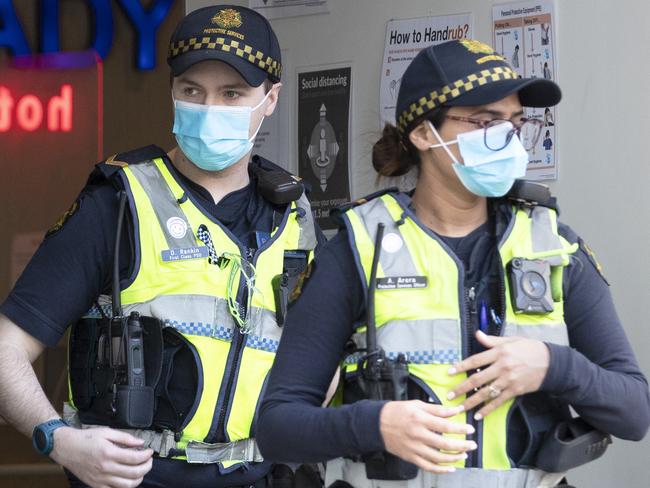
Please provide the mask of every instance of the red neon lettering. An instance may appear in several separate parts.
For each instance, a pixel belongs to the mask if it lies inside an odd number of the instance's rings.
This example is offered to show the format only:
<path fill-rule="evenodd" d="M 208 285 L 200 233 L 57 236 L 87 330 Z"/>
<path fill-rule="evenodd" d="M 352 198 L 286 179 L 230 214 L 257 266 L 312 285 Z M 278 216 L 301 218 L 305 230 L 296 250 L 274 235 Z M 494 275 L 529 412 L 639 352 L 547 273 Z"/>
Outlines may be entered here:
<path fill-rule="evenodd" d="M 16 110 L 16 117 L 19 125 L 25 130 L 30 132 L 36 130 L 41 124 L 43 120 L 43 107 L 39 99 L 34 95 L 25 95 L 18 102 Z"/>
<path fill-rule="evenodd" d="M 61 87 L 61 95 L 52 97 L 48 104 L 47 128 L 51 132 L 61 131 L 68 132 L 72 130 L 72 95 L 73 91 L 71 85 L 67 84 Z"/>
<path fill-rule="evenodd" d="M 16 102 L 11 92 L 7 87 L 0 85 L 0 133 L 10 131 L 13 124 L 13 112 L 15 106 L 15 116 L 18 127 L 29 132 L 35 131 L 43 126 L 44 118 L 44 104 L 35 94 L 27 94 L 23 96 Z M 51 132 L 71 132 L 73 123 L 73 87 L 67 83 L 60 87 L 60 94 L 51 97 L 47 103 L 47 130 Z"/>
<path fill-rule="evenodd" d="M 6 87 L 0 86 L 0 132 L 5 132 L 11 129 L 11 112 L 14 105 L 14 101 L 9 90 Z"/>

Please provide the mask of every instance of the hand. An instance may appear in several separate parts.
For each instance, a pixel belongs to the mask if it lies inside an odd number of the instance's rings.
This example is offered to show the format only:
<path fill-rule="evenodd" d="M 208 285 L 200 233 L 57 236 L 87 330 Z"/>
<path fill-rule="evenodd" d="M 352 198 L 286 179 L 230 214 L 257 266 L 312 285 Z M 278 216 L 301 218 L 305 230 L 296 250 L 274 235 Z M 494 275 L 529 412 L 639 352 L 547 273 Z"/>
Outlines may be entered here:
<path fill-rule="evenodd" d="M 149 449 L 142 450 L 143 441 L 126 433 L 104 427 L 84 429 L 78 429 L 67 427 L 61 427 L 54 432 L 54 449 L 51 454 L 52 459 L 69 470 L 83 482 L 94 488 L 127 488 L 139 486 L 142 482 L 145 475 L 151 470 L 153 450 Z"/>
<path fill-rule="evenodd" d="M 550 352 L 543 342 L 520 337 L 505 337 L 489 336 L 478 330 L 475 338 L 489 350 L 473 355 L 449 369 L 449 375 L 480 369 L 448 394 L 450 400 L 473 390 L 478 390 L 466 399 L 463 405 L 468 411 L 484 402 L 484 406 L 473 416 L 477 420 L 482 419 L 507 400 L 539 389 L 547 373 L 550 359 Z"/>
<path fill-rule="evenodd" d="M 466 435 L 474 433 L 474 428 L 470 425 L 454 422 L 447 419 L 462 412 L 463 406 L 451 407 L 445 407 L 416 400 L 410 401 L 396 401 L 388 402 L 382 409 L 380 415 L 380 430 L 387 451 L 415 465 L 424 470 L 436 473 L 447 473 L 455 471 L 455 467 L 442 465 L 464 460 L 467 456 L 466 451 L 474 450 L 477 446 L 474 441 L 461 440 L 441 435 L 445 433 L 450 433 Z"/>

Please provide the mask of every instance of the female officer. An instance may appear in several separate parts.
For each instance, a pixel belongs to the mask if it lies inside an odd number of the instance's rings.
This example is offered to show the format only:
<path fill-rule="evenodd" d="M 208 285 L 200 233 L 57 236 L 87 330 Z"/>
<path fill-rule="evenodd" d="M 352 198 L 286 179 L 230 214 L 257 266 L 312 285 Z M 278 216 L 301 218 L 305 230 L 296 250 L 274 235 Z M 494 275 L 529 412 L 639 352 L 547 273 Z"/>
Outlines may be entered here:
<path fill-rule="evenodd" d="M 641 440 L 650 425 L 650 393 L 616 315 L 608 286 L 591 251 L 569 227 L 557 223 L 554 199 L 506 194 L 526 170 L 528 149 L 537 143 L 544 122 L 525 118 L 522 106 L 547 107 L 560 102 L 560 89 L 549 79 L 521 79 L 502 58 L 481 42 L 461 39 L 430 47 L 417 54 L 403 76 L 396 112 L 397 126 L 387 125 L 373 152 L 373 164 L 381 176 L 402 175 L 415 165 L 420 173 L 412 193 L 382 192 L 353 204 L 342 216 L 345 227 L 325 247 L 302 284 L 300 297 L 292 306 L 262 407 L 257 439 L 265 457 L 284 462 L 327 462 L 326 485 L 340 479 L 353 486 L 518 487 L 556 486 L 568 461 L 542 453 L 546 435 L 570 418 L 569 405 L 582 417 L 584 431 L 594 428 L 624 439 Z M 330 379 L 340 363 L 342 368 L 339 408 L 321 408 Z M 416 477 L 411 481 L 371 483 L 367 476 L 378 479 Z M 419 467 L 409 469 L 382 450 Z"/>

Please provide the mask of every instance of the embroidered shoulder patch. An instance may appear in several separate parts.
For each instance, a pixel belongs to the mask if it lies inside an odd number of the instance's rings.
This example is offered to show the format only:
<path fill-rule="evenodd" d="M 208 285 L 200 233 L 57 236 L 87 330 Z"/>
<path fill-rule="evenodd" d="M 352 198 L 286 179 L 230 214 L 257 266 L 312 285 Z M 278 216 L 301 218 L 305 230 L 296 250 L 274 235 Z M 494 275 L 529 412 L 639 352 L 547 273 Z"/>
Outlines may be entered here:
<path fill-rule="evenodd" d="M 68 210 L 65 211 L 62 215 L 50 228 L 47 232 L 45 236 L 46 238 L 58 232 L 63 227 L 70 217 L 76 213 L 79 209 L 81 205 L 81 197 L 78 197 L 73 203 Z"/>
<path fill-rule="evenodd" d="M 299 275 L 296 283 L 294 287 L 289 296 L 289 302 L 291 303 L 295 301 L 299 297 L 302 292 L 302 289 L 306 280 L 311 276 L 313 261 L 311 261 L 307 266 L 303 272 Z"/>
<path fill-rule="evenodd" d="M 578 242 L 580 247 L 585 253 L 591 263 L 595 268 L 604 281 L 609 285 L 608 281 L 604 275 L 603 268 L 601 264 L 596 257 L 595 253 L 583 239 L 579 238 Z"/>

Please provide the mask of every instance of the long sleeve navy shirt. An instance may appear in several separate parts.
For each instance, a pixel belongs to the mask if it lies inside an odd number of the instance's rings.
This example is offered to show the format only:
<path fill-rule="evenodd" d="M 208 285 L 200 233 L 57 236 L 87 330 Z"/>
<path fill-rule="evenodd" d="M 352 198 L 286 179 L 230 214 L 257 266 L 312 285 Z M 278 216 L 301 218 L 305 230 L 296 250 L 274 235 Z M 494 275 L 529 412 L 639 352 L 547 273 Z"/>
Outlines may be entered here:
<path fill-rule="evenodd" d="M 310 276 L 303 285 L 300 297 L 292 304 L 262 407 L 257 439 L 264 455 L 274 461 L 293 462 L 317 462 L 341 456 L 355 456 L 384 449 L 378 418 L 383 402 L 367 400 L 335 408 L 320 408 L 326 392 L 355 326 L 365 315 L 364 293 L 346 231 L 342 231 L 326 244 L 314 262 Z M 560 232 L 570 243 L 579 242 L 580 247 L 565 270 L 563 283 L 565 320 L 567 324 L 570 346 L 547 344 L 550 351 L 550 365 L 541 390 L 570 405 L 591 425 L 620 438 L 638 440 L 644 436 L 650 423 L 650 396 L 646 379 L 641 372 L 617 315 L 608 286 L 580 238 L 568 226 L 560 225 Z M 464 238 L 442 238 L 467 266 L 475 258 L 482 260 L 480 247 L 485 247 L 487 233 L 484 226 Z"/>
<path fill-rule="evenodd" d="M 114 251 L 115 232 L 118 216 L 118 202 L 115 188 L 107 181 L 87 185 L 76 200 L 76 208 L 58 230 L 49 233 L 29 263 L 14 287 L 0 308 L 1 312 L 31 335 L 48 346 L 56 345 L 69 326 L 86 313 L 100 294 L 110 294 Z M 253 175 L 247 187 L 229 193 L 216 204 L 207 190 L 171 168 L 180 183 L 195 202 L 224 226 L 247 248 L 257 249 L 257 232 L 268 234 L 273 230 L 274 212 L 284 212 L 284 207 L 271 205 L 256 190 L 257 181 Z M 254 464 L 225 475 L 220 474 L 217 465 L 190 465 L 181 461 L 155 458 L 152 471 L 147 475 L 143 486 L 183 486 L 187 488 L 216 488 L 252 484 L 266 475 L 270 466 L 268 462 Z M 134 262 L 132 233 L 123 231 L 120 249 L 120 276 L 122 285 L 128 282 Z M 325 242 L 322 232 L 316 228 L 318 242 Z"/>

